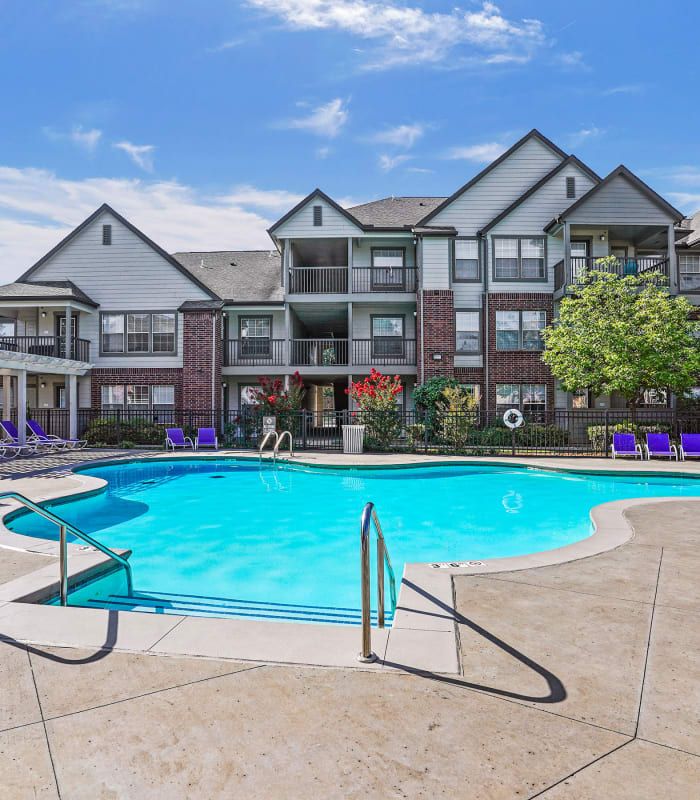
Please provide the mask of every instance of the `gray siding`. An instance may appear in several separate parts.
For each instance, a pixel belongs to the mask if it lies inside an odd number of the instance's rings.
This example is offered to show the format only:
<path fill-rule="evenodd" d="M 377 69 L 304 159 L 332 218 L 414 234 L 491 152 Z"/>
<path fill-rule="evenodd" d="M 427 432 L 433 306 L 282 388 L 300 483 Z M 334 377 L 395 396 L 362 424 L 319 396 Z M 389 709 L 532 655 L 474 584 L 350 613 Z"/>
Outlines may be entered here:
<path fill-rule="evenodd" d="M 440 238 L 428 238 L 423 240 L 422 253 L 422 286 L 426 289 L 449 289 L 450 282 L 449 240 Z"/>
<path fill-rule="evenodd" d="M 361 229 L 351 223 L 348 219 L 319 197 L 311 200 L 274 232 L 277 238 L 327 237 L 344 237 L 361 235 Z M 313 226 L 313 206 L 319 206 L 323 207 L 322 218 L 323 224 L 319 226 Z"/>
<path fill-rule="evenodd" d="M 571 223 L 616 224 L 669 224 L 673 222 L 672 217 L 653 202 L 626 179 L 618 175 L 570 214 L 567 218 Z"/>

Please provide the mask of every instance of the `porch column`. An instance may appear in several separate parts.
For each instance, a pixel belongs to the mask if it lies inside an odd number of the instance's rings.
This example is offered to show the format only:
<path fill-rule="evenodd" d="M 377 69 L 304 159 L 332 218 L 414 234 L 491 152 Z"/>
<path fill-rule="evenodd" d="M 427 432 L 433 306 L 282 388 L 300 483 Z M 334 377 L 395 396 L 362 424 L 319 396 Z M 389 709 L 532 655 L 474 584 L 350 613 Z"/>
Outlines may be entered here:
<path fill-rule="evenodd" d="M 286 341 L 285 348 L 285 355 L 284 364 L 288 366 L 291 364 L 291 313 L 289 304 L 285 302 L 285 337 Z"/>
<path fill-rule="evenodd" d="M 348 326 L 348 340 L 347 345 L 348 349 L 347 358 L 347 362 L 350 367 L 353 365 L 353 303 L 349 301 L 348 306 L 347 320 Z"/>
<path fill-rule="evenodd" d="M 347 268 L 348 272 L 347 279 L 348 292 L 352 294 L 353 288 L 353 241 L 352 237 L 348 237 L 347 242 L 348 253 L 347 256 Z"/>
<path fill-rule="evenodd" d="M 78 402 L 77 381 L 77 376 L 73 374 L 67 377 L 69 389 L 68 396 L 69 420 L 69 438 L 77 439 L 77 406 Z"/>
<path fill-rule="evenodd" d="M 565 220 L 563 229 L 564 251 L 564 259 L 565 267 L 564 286 L 566 287 L 573 282 L 573 278 L 571 271 L 571 258 L 570 235 L 570 223 Z"/>
<path fill-rule="evenodd" d="M 26 444 L 26 379 L 27 375 L 26 370 L 17 370 L 17 420 L 18 440 L 20 444 Z"/>
<path fill-rule="evenodd" d="M 65 337 L 64 357 L 71 360 L 73 356 L 72 349 L 72 338 L 71 334 L 72 324 L 72 309 L 68 304 L 65 309 Z M 65 402 L 66 408 L 70 408 L 73 400 L 71 388 L 70 376 L 65 375 Z"/>
<path fill-rule="evenodd" d="M 674 225 L 670 223 L 667 227 L 667 251 L 669 263 L 668 265 L 669 271 L 669 286 L 671 294 L 678 294 L 680 290 L 680 281 L 677 266 L 677 262 L 675 244 Z"/>
<path fill-rule="evenodd" d="M 353 412 L 354 408 L 353 400 L 350 394 L 348 392 L 348 410 Z M 348 375 L 348 390 L 350 390 L 352 386 L 353 379 L 353 375 Z"/>
<path fill-rule="evenodd" d="M 3 377 L 3 419 L 7 420 L 11 420 L 11 396 L 12 376 L 6 373 Z"/>

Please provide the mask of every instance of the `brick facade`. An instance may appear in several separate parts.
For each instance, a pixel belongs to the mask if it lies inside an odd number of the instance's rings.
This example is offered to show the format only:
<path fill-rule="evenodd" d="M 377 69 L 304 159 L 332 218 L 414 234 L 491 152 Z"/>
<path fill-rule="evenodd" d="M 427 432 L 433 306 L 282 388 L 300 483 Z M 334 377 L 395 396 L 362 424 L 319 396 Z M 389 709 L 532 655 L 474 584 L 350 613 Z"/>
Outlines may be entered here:
<path fill-rule="evenodd" d="M 418 303 L 416 320 L 417 330 L 418 374 L 418 384 L 437 376 L 450 377 L 454 376 L 455 328 L 454 295 L 451 290 L 424 290 Z M 436 359 L 437 354 L 440 358 Z"/>
<path fill-rule="evenodd" d="M 214 402 L 214 408 L 219 408 L 221 403 L 222 333 L 222 319 L 220 311 L 199 310 L 183 312 L 183 349 L 182 408 L 196 410 L 208 410 L 212 408 L 212 391 Z"/>
<path fill-rule="evenodd" d="M 101 386 L 108 386 L 134 384 L 139 385 L 174 385 L 175 408 L 182 408 L 182 368 L 160 368 L 134 367 L 120 368 L 95 368 L 90 372 L 91 390 L 91 407 L 98 410 L 101 406 Z"/>

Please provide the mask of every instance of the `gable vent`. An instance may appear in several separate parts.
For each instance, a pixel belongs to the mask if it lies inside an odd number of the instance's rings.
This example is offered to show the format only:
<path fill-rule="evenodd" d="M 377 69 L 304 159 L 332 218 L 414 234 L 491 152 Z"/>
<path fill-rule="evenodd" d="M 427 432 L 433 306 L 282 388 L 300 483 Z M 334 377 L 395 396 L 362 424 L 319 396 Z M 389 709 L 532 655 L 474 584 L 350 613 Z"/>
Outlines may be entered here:
<path fill-rule="evenodd" d="M 109 223 L 102 226 L 102 245 L 112 245 L 112 227 Z"/>
<path fill-rule="evenodd" d="M 322 226 L 322 206 L 313 206 L 313 226 Z"/>
<path fill-rule="evenodd" d="M 575 177 L 566 177 L 566 198 L 576 198 L 575 183 Z"/>

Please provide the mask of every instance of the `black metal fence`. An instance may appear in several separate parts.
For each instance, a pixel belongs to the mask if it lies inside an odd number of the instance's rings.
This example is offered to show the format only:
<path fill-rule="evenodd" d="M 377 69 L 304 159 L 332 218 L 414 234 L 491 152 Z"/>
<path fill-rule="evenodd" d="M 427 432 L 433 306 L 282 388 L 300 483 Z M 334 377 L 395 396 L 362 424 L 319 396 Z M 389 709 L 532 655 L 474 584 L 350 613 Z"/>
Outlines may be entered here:
<path fill-rule="evenodd" d="M 441 412 L 399 411 L 392 412 L 290 411 L 278 413 L 276 419 L 277 429 L 292 432 L 295 449 L 343 451 L 342 425 L 365 424 L 364 441 L 366 451 L 438 454 L 517 456 L 609 456 L 614 433 L 634 433 L 639 443 L 644 445 L 646 433 L 667 432 L 672 443 L 679 443 L 681 433 L 700 433 L 700 410 L 639 409 L 635 412 L 621 409 L 554 410 L 525 416 L 523 425 L 511 431 L 503 422 L 502 411 Z M 243 410 L 104 410 L 82 409 L 78 410 L 78 434 L 92 445 L 164 445 L 166 427 L 182 427 L 186 435 L 195 436 L 198 427 L 215 427 L 221 447 L 255 449 L 261 441 L 263 409 L 247 406 Z M 68 411 L 60 409 L 30 409 L 26 418 L 37 420 L 46 432 L 64 437 L 69 435 Z"/>

